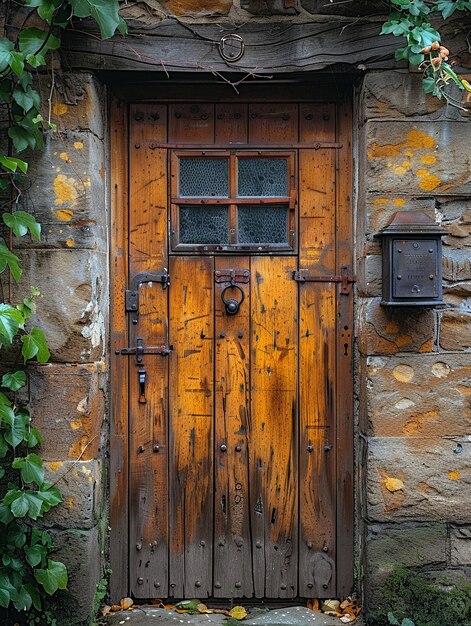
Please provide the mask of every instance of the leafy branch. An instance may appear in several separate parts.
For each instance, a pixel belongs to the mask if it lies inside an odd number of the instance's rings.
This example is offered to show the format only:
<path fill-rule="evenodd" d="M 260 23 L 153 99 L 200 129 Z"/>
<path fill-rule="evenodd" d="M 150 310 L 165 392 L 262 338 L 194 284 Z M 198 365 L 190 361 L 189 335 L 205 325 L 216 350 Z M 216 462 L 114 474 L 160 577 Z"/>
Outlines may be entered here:
<path fill-rule="evenodd" d="M 3 224 L 10 232 L 10 238 L 0 237 L 0 349 L 3 364 L 13 359 L 14 365 L 0 379 L 0 608 L 32 611 L 43 617 L 49 614 L 43 607 L 44 598 L 67 586 L 68 575 L 64 564 L 51 558 L 53 546 L 50 532 L 38 526 L 37 521 L 62 501 L 58 487 L 46 481 L 43 461 L 36 451 L 42 442 L 41 434 L 33 427 L 28 407 L 18 400 L 17 393 L 28 384 L 26 372 L 18 363 L 21 357 L 25 365 L 34 358 L 39 363 L 46 363 L 50 357 L 45 335 L 39 326 L 28 327 L 29 319 L 35 311 L 35 299 L 40 293 L 31 287 L 31 294 L 19 303 L 13 304 L 9 293 L 5 295 L 4 280 L 19 283 L 22 273 L 19 258 L 12 250 L 13 235 L 19 238 L 29 235 L 33 240 L 41 240 L 41 226 L 30 212 L 21 207 L 22 192 L 28 185 L 28 162 L 17 156 L 27 150 L 41 150 L 44 146 L 43 133 L 55 130 L 55 126 L 41 116 L 41 96 L 35 88 L 35 74 L 47 66 L 53 52 L 60 47 L 60 33 L 75 19 L 90 17 L 96 20 L 103 38 L 109 38 L 117 31 L 124 33 L 126 26 L 118 14 L 119 0 L 23 0 L 23 5 L 31 9 L 14 41 L 4 37 L 0 39 L 0 130 L 7 130 L 8 153 L 0 156 L 0 191 L 3 199 L 0 208 Z M 35 27 L 26 25 L 33 16 Z"/>
<path fill-rule="evenodd" d="M 397 60 L 404 59 L 417 66 L 423 71 L 423 90 L 458 107 L 464 108 L 449 92 L 447 88 L 451 83 L 455 84 L 459 89 L 471 92 L 471 85 L 465 79 L 460 79 L 448 61 L 450 52 L 445 46 L 440 45 L 441 36 L 432 23 L 438 18 L 446 20 L 452 16 L 458 11 L 466 12 L 471 10 L 471 0 L 390 0 L 393 8 L 386 23 L 382 27 L 381 34 L 392 34 L 406 39 L 407 45 L 396 50 L 395 56 Z"/>

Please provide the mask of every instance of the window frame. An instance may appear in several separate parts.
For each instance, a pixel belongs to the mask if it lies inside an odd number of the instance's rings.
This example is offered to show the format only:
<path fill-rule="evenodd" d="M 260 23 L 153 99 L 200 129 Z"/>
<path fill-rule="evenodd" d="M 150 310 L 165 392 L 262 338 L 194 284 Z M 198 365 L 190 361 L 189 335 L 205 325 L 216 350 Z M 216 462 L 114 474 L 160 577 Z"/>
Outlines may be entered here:
<path fill-rule="evenodd" d="M 251 148 L 242 150 L 229 149 L 225 150 L 205 149 L 198 150 L 190 149 L 180 149 L 171 151 L 170 166 L 170 253 L 187 253 L 210 254 L 215 252 L 228 254 L 240 252 L 289 254 L 297 254 L 297 154 L 295 150 L 276 150 Z M 228 158 L 229 192 L 228 197 L 179 196 L 179 159 L 188 157 L 203 158 Z M 238 158 L 282 158 L 287 160 L 287 177 L 288 195 L 279 197 L 245 196 L 237 196 L 238 182 L 237 178 L 238 166 Z M 287 242 L 279 243 L 247 243 L 241 244 L 237 242 L 238 232 L 237 205 L 286 205 L 287 217 Z M 186 205 L 217 205 L 228 206 L 228 244 L 189 244 L 180 242 L 180 222 L 179 217 L 180 207 Z"/>

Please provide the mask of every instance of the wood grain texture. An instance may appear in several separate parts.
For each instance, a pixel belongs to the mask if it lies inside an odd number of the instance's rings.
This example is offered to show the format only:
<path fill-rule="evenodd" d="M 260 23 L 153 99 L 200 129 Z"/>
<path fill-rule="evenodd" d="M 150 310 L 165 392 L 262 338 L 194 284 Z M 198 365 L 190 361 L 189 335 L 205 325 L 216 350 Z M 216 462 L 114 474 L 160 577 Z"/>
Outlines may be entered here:
<path fill-rule="evenodd" d="M 338 344 L 337 373 L 339 384 L 337 392 L 337 412 L 338 418 L 337 439 L 338 443 L 337 466 L 337 585 L 338 594 L 345 598 L 353 589 L 354 527 L 352 521 L 354 517 L 353 452 L 353 436 L 354 432 L 353 415 L 353 290 L 353 285 L 350 294 L 339 296 L 339 305 L 337 321 L 337 340 Z M 338 233 L 337 248 L 338 266 L 345 265 L 352 267 L 352 205 L 351 201 L 352 187 L 352 102 L 346 97 L 338 106 L 337 123 L 337 136 L 344 146 L 337 154 L 337 229 Z M 349 385 L 344 385 L 342 381 L 348 381 Z"/>
<path fill-rule="evenodd" d="M 230 103 L 216 104 L 215 139 L 215 143 L 248 143 L 248 127 L 247 104 Z"/>
<path fill-rule="evenodd" d="M 297 397 L 297 285 L 292 279 L 293 259 L 278 257 L 253 257 L 251 265 L 251 313 L 252 317 L 251 356 L 251 426 L 250 430 L 251 506 L 254 581 L 256 597 L 288 598 L 297 596 Z"/>
<path fill-rule="evenodd" d="M 300 267 L 319 274 L 335 273 L 336 252 L 335 235 L 336 216 L 335 209 L 335 177 L 336 151 L 327 149 L 309 150 L 301 149 L 299 153 L 299 202 L 300 208 L 299 261 Z M 300 115 L 300 141 L 335 141 L 335 106 L 331 104 L 310 104 L 301 106 Z"/>
<path fill-rule="evenodd" d="M 110 284 L 111 322 L 111 356 L 112 386 L 110 418 L 110 523 L 114 537 L 110 544 L 110 567 L 112 571 L 110 579 L 110 596 L 115 603 L 128 592 L 128 440 L 128 360 L 115 355 L 116 350 L 128 345 L 128 329 L 124 306 L 124 292 L 128 279 L 128 230 L 127 225 L 128 203 L 128 161 L 127 157 L 128 143 L 128 129 L 127 125 L 128 107 L 127 103 L 114 98 L 111 105 L 110 127 L 111 181 L 111 241 L 110 260 L 113 279 Z"/>
<path fill-rule="evenodd" d="M 170 358 L 170 476 L 170 584 L 169 595 L 173 597 L 206 597 L 212 595 L 213 496 L 214 492 L 213 465 L 214 438 L 213 433 L 213 364 L 214 321 L 213 308 L 214 286 L 214 262 L 212 257 L 194 257 L 180 256 L 171 258 L 170 271 L 172 278 L 172 303 L 169 322 L 174 351 Z"/>
<path fill-rule="evenodd" d="M 214 597 L 253 597 L 252 564 L 252 547 L 250 537 L 250 523 L 248 443 L 250 438 L 250 381 L 249 377 L 250 339 L 250 284 L 241 284 L 245 297 L 237 315 L 228 315 L 221 298 L 222 291 L 227 287 L 227 283 L 216 284 L 215 299 L 216 331 L 215 336 L 215 452 L 214 569 Z M 250 270 L 250 261 L 248 257 L 216 258 L 216 270 L 229 269 Z M 224 298 L 242 298 L 236 289 L 227 289 Z"/>
<path fill-rule="evenodd" d="M 300 388 L 300 474 L 299 478 L 300 502 L 299 593 L 305 597 L 334 597 L 336 593 L 335 559 L 336 555 L 336 453 L 335 420 L 336 362 L 336 293 L 338 286 L 331 283 L 300 283 L 300 353 L 299 366 Z"/>
<path fill-rule="evenodd" d="M 214 105 L 206 103 L 194 103 L 190 104 L 183 103 L 179 104 L 174 104 L 169 106 L 169 141 L 180 143 L 200 143 L 205 144 L 214 142 Z"/>
<path fill-rule="evenodd" d="M 219 54 L 218 45 L 224 32 L 218 24 L 192 24 L 190 28 L 170 18 L 143 32 L 141 24 L 130 21 L 127 38 L 116 37 L 105 41 L 82 34 L 85 29 L 96 33 L 96 27 L 92 24 L 81 23 L 80 28 L 82 32 L 67 30 L 61 50 L 68 67 L 104 70 L 183 71 L 254 72 L 258 74 L 319 70 L 341 63 L 354 67 L 358 64 L 365 64 L 370 68 L 401 66 L 393 59 L 397 43 L 393 36 L 380 36 L 378 22 L 367 23 L 357 19 L 354 26 L 344 21 L 331 21 L 323 23 L 297 24 L 272 21 L 269 28 L 250 19 L 236 31 L 245 41 L 245 54 L 238 62 L 226 63 Z"/>
<path fill-rule="evenodd" d="M 134 357 L 120 357 L 130 359 L 129 385 L 130 487 L 129 493 L 130 553 L 130 591 L 137 599 L 168 595 L 168 478 L 167 474 L 168 454 L 167 430 L 168 358 L 157 355 L 144 355 L 142 366 L 136 366 Z M 130 253 L 129 260 L 131 277 L 141 272 L 162 273 L 167 263 L 167 163 L 165 150 L 154 150 L 144 147 L 149 138 L 166 139 L 166 105 L 138 104 L 130 107 L 130 149 L 131 153 L 129 191 L 130 198 L 129 239 Z M 130 342 L 134 345 L 138 337 L 142 337 L 145 347 L 168 344 L 167 293 L 159 284 L 145 283 L 139 289 L 139 316 L 137 325 L 131 325 Z M 146 373 L 145 402 L 140 396 L 139 371 Z"/>
<path fill-rule="evenodd" d="M 298 105 L 285 103 L 281 104 L 276 103 L 274 104 L 249 104 L 249 140 L 253 145 L 274 143 L 279 144 L 290 144 L 298 141 Z"/>

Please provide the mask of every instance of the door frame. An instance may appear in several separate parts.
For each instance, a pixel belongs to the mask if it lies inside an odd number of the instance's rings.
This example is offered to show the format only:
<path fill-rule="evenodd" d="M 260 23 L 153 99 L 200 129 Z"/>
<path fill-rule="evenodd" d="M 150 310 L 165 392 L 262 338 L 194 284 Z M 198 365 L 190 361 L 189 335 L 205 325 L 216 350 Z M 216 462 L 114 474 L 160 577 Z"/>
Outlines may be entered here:
<path fill-rule="evenodd" d="M 129 496 L 129 469 L 128 401 L 129 361 L 116 355 L 115 351 L 127 346 L 129 341 L 126 316 L 124 314 L 124 292 L 128 285 L 128 210 L 129 169 L 128 154 L 129 130 L 129 107 L 132 101 L 152 101 L 159 102 L 178 101 L 187 102 L 234 101 L 240 97 L 247 101 L 335 102 L 337 106 L 336 139 L 341 146 L 336 151 L 337 264 L 352 267 L 354 260 L 352 197 L 352 106 L 351 81 L 345 81 L 346 86 L 339 92 L 339 82 L 326 81 L 325 76 L 317 81 L 302 79 L 266 81 L 244 86 L 247 91 L 238 97 L 227 84 L 217 82 L 216 78 L 206 77 L 210 87 L 195 89 L 195 83 L 202 85 L 200 81 L 165 84 L 165 99 L 160 85 L 146 86 L 146 98 L 136 99 L 133 84 L 111 88 L 110 109 L 110 373 L 110 436 L 109 523 L 111 535 L 109 543 L 111 576 L 110 581 L 110 594 L 113 601 L 128 595 L 129 587 L 128 559 L 129 553 L 128 518 Z M 352 379 L 352 384 L 348 387 L 336 385 L 337 445 L 340 452 L 337 456 L 337 590 L 339 595 L 346 596 L 352 591 L 354 560 L 354 475 L 353 346 L 353 289 L 348 296 L 339 298 L 337 326 L 337 381 Z M 190 97 L 197 92 L 201 97 Z M 285 82 L 291 82 L 288 90 Z"/>

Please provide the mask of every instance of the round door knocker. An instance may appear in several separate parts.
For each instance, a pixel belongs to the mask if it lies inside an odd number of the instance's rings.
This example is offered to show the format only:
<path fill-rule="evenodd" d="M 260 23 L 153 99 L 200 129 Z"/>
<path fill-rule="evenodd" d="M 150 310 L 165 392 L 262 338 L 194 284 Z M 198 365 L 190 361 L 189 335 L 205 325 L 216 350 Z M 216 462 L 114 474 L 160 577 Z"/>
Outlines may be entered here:
<path fill-rule="evenodd" d="M 236 62 L 243 57 L 245 50 L 245 44 L 241 36 L 234 34 L 227 34 L 222 37 L 219 43 L 219 51 L 222 58 L 227 62 Z"/>
<path fill-rule="evenodd" d="M 238 313 L 240 306 L 244 300 L 245 296 L 244 292 L 242 288 L 235 284 L 233 285 L 229 285 L 224 288 L 221 294 L 221 298 L 224 304 L 227 315 L 235 315 Z M 238 300 L 234 298 L 229 299 L 225 300 L 225 295 L 228 290 L 239 290 L 241 298 Z"/>

